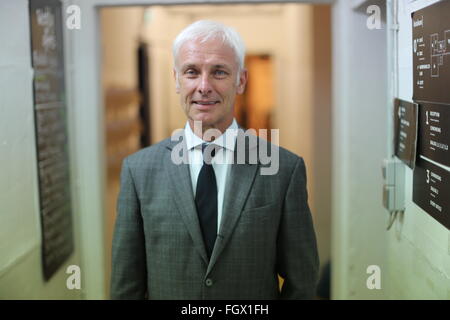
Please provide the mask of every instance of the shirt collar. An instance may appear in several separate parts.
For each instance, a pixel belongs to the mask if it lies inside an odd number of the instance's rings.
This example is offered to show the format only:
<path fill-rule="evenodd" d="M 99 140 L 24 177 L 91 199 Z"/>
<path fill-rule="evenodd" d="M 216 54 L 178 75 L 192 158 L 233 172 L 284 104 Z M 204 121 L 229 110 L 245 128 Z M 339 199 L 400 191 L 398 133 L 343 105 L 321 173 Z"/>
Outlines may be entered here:
<path fill-rule="evenodd" d="M 238 127 L 237 123 L 234 118 L 231 124 L 226 130 L 224 134 L 223 134 L 216 139 L 212 142 L 216 145 L 229 150 L 234 151 L 236 138 L 238 131 Z M 193 133 L 188 121 L 186 122 L 185 128 L 185 132 L 186 142 L 188 150 L 195 148 L 204 143 L 210 143 L 203 140 Z"/>

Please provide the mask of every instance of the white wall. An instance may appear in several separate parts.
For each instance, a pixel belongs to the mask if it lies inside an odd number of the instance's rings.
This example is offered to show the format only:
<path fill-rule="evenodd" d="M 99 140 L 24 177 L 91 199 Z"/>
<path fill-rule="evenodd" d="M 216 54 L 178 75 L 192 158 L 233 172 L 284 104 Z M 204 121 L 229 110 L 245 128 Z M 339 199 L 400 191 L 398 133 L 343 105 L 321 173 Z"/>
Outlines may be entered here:
<path fill-rule="evenodd" d="M 31 65 L 28 1 L 20 0 L 18 1 L 1 1 L 0 6 L 0 159 L 1 166 L 0 178 L 0 299 L 77 299 L 81 297 L 81 290 L 67 290 L 66 285 L 67 275 L 65 271 L 68 265 L 74 264 L 80 265 L 79 256 L 77 217 L 74 217 L 75 239 L 75 251 L 71 256 L 48 282 L 44 282 L 42 274 L 41 253 L 41 234 L 38 195 L 38 182 L 34 125 L 32 82 L 33 72 Z"/>
<path fill-rule="evenodd" d="M 413 171 L 405 166 L 406 173 L 405 180 L 405 190 L 406 208 L 404 216 L 396 221 L 392 230 L 387 234 L 388 240 L 388 276 L 386 280 L 388 287 L 388 298 L 405 299 L 450 299 L 450 232 L 420 208 L 412 202 L 413 178 Z M 412 102 L 413 90 L 412 39 L 411 13 L 438 1 L 436 0 L 422 0 L 411 3 L 399 1 L 399 19 L 398 46 L 399 75 L 398 97 Z"/>
<path fill-rule="evenodd" d="M 354 1 L 363 5 L 354 11 L 350 2 L 342 0 L 336 3 L 334 10 L 334 54 L 333 63 L 334 67 L 333 88 L 334 111 L 333 128 L 334 132 L 333 189 L 333 297 L 337 299 L 450 299 L 450 270 L 449 231 L 428 215 L 412 202 L 412 170 L 406 167 L 405 188 L 406 210 L 395 222 L 391 230 L 387 231 L 388 213 L 382 206 L 382 194 L 381 159 L 390 157 L 392 148 L 392 99 L 394 95 L 412 102 L 412 34 L 410 13 L 436 1 L 421 0 L 415 1 L 399 1 L 399 12 L 398 53 L 386 45 L 394 40 L 390 37 L 393 33 L 384 23 L 382 30 L 369 31 L 366 27 L 367 16 L 365 10 L 372 1 Z M 366 286 L 366 281 L 369 276 L 366 272 L 367 265 L 379 265 L 381 269 L 381 290 L 369 290 Z M 395 65 L 391 63 L 398 54 L 399 71 L 397 75 L 399 80 L 398 93 L 395 92 Z"/>
<path fill-rule="evenodd" d="M 382 159 L 386 157 L 387 143 L 387 92 L 386 27 L 383 23 L 382 30 L 369 30 L 366 26 L 366 14 L 353 10 L 350 0 L 338 0 L 333 7 L 333 118 L 332 122 L 333 138 L 333 160 L 332 169 L 333 175 L 332 200 L 332 295 L 334 299 L 379 299 L 385 297 L 384 274 L 386 263 L 386 232 L 387 214 L 382 205 L 382 182 L 381 167 Z M 366 270 L 369 265 L 378 265 L 382 271 L 382 290 L 369 290 L 366 285 L 367 275 Z"/>

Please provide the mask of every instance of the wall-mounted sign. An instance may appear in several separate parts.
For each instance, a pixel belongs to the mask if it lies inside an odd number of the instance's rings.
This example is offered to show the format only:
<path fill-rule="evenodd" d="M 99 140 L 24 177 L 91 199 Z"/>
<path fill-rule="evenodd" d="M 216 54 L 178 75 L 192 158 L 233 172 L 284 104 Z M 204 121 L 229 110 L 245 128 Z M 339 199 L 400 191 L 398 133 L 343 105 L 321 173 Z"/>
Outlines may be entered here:
<path fill-rule="evenodd" d="M 64 74 L 61 5 L 59 0 L 34 0 L 29 2 L 32 61 L 34 72 L 33 86 L 34 90 L 34 107 L 36 134 L 37 165 L 38 171 L 40 212 L 41 216 L 42 238 L 42 258 L 44 279 L 48 280 L 70 255 L 73 250 L 73 233 L 72 226 L 68 148 L 67 143 L 66 108 L 65 101 Z"/>
<path fill-rule="evenodd" d="M 443 103 L 450 104 L 450 18 L 450 1 L 442 1 L 415 12 L 412 15 L 413 47 L 413 68 L 414 90 L 413 99 L 419 101 Z"/>
<path fill-rule="evenodd" d="M 412 169 L 414 169 L 416 156 L 417 136 L 418 108 L 417 104 L 398 99 L 395 99 L 394 106 L 394 133 L 395 155 Z"/>
<path fill-rule="evenodd" d="M 417 158 L 414 172 L 413 189 L 413 201 L 429 214 L 446 227 L 450 229 L 450 214 L 449 209 L 450 197 L 449 186 L 450 182 L 449 159 L 448 148 L 449 144 L 450 81 L 450 19 L 450 1 L 441 1 L 417 11 L 412 14 L 413 79 L 413 100 L 419 104 L 418 152 L 421 156 Z"/>
<path fill-rule="evenodd" d="M 414 171 L 413 180 L 413 201 L 435 219 L 449 229 L 450 229 L 450 173 L 449 171 L 421 158 L 418 158 Z"/>
<path fill-rule="evenodd" d="M 419 140 L 418 144 L 419 154 L 423 155 L 430 159 L 446 166 L 450 166 L 450 153 L 449 149 L 450 141 L 450 105 L 445 105 L 421 103 L 419 107 L 420 120 L 419 131 Z"/>

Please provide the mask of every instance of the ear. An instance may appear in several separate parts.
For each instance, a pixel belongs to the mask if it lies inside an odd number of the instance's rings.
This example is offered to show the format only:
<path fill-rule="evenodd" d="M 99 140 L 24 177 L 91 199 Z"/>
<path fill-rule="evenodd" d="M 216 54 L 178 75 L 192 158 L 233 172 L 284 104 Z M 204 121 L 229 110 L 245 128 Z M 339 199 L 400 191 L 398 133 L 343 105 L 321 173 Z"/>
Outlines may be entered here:
<path fill-rule="evenodd" d="M 239 94 L 243 94 L 245 90 L 245 88 L 247 81 L 248 77 L 248 73 L 247 69 L 243 69 L 240 73 L 238 86 L 237 87 L 237 93 Z"/>
<path fill-rule="evenodd" d="M 176 89 L 176 93 L 179 94 L 180 88 L 179 84 L 179 80 L 177 80 L 177 72 L 175 68 L 173 68 L 173 75 L 175 83 Z"/>

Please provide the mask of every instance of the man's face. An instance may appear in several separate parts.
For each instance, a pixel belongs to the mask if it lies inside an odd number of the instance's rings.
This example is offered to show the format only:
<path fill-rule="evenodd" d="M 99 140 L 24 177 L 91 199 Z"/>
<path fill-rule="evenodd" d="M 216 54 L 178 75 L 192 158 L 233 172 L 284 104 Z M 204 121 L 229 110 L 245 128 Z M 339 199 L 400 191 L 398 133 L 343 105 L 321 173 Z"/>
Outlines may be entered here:
<path fill-rule="evenodd" d="M 180 49 L 175 66 L 178 71 L 178 78 L 177 93 L 180 94 L 180 101 L 192 127 L 194 121 L 201 121 L 203 129 L 216 128 L 223 131 L 232 123 L 235 98 L 236 94 L 243 94 L 247 78 L 247 74 L 245 70 L 240 73 L 238 84 L 237 80 L 238 66 L 234 52 L 229 46 L 225 45 L 219 40 L 213 39 L 204 43 L 194 40 L 186 42 Z M 176 70 L 174 70 L 174 75 L 176 79 Z"/>

